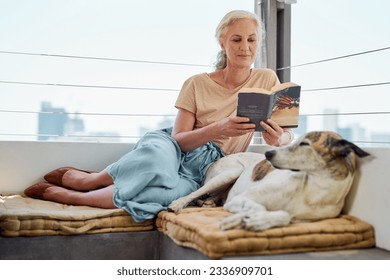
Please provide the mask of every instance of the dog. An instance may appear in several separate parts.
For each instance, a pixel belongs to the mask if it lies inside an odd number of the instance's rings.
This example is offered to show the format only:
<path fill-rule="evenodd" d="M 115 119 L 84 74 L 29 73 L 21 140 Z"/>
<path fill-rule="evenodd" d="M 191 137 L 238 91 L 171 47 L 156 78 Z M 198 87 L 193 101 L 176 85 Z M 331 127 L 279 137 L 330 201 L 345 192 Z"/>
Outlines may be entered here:
<path fill-rule="evenodd" d="M 308 133 L 300 138 L 294 143 L 288 146 L 268 151 L 264 154 L 247 152 L 234 154 L 224 157 L 213 164 L 207 172 L 204 185 L 196 191 L 171 203 L 168 207 L 169 210 L 177 212 L 202 195 L 229 190 L 224 209 L 234 214 L 221 221 L 220 228 L 224 230 L 239 228 L 256 231 L 261 231 L 269 228 L 284 226 L 291 223 L 306 222 L 335 217 L 339 215 L 344 205 L 344 201 L 351 187 L 357 166 L 357 157 L 367 157 L 369 154 L 354 144 L 344 139 L 335 132 L 327 131 L 316 131 Z"/>

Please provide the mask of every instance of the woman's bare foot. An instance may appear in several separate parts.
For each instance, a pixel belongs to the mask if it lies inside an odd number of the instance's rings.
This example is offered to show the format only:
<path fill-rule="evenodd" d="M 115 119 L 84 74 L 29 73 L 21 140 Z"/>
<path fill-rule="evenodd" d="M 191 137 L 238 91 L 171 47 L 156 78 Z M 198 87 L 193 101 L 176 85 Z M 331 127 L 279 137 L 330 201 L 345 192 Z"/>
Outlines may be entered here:
<path fill-rule="evenodd" d="M 112 185 L 107 187 L 92 191 L 86 192 L 82 192 L 61 187 L 57 186 L 48 187 L 43 194 L 43 199 L 64 204 L 74 205 L 79 206 L 86 206 L 97 207 L 101 208 L 112 209 L 116 208 L 112 201 L 114 186 Z"/>

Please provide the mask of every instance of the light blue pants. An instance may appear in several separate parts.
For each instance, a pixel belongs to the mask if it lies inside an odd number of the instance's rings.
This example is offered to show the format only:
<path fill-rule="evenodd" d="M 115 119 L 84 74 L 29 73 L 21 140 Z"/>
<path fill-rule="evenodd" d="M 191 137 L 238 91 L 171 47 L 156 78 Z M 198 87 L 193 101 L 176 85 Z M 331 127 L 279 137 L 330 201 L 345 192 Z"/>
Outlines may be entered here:
<path fill-rule="evenodd" d="M 171 202 L 196 190 L 202 185 L 208 167 L 217 160 L 223 157 L 223 153 L 214 143 L 210 142 L 190 152 L 182 152 L 178 144 L 171 136 L 171 129 L 166 129 L 149 132 L 143 136 L 135 146 L 134 149 L 125 155 L 116 162 L 107 167 L 107 171 L 114 181 L 114 191 L 113 202 L 119 208 L 125 209 L 134 219 L 137 223 L 145 220 L 154 218 L 158 212 L 166 209 Z"/>

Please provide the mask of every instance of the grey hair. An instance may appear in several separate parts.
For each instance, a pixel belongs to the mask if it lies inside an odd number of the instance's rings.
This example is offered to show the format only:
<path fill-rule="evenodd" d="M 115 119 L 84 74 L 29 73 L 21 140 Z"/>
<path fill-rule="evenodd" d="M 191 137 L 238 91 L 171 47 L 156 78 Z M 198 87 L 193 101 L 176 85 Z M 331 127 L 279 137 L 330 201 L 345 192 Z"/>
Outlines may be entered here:
<path fill-rule="evenodd" d="M 235 10 L 226 14 L 222 19 L 216 29 L 215 37 L 220 45 L 223 38 L 226 35 L 228 26 L 235 22 L 236 20 L 243 19 L 248 19 L 252 20 L 256 25 L 258 29 L 259 37 L 260 39 L 262 36 L 262 25 L 258 18 L 258 16 L 250 12 L 242 10 Z M 214 67 L 218 70 L 223 69 L 227 66 L 227 58 L 226 54 L 224 50 L 220 50 L 217 56 L 217 60 Z"/>

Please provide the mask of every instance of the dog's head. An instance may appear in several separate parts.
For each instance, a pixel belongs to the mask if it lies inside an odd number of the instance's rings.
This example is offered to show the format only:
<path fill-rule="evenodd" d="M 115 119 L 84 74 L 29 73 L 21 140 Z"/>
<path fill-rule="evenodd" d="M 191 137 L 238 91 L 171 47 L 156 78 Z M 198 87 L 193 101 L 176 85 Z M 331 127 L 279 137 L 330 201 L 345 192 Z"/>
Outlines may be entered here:
<path fill-rule="evenodd" d="M 310 132 L 300 138 L 292 145 L 279 149 L 266 152 L 266 157 L 272 164 L 275 168 L 288 169 L 296 171 L 317 172 L 329 172 L 333 178 L 342 180 L 350 174 L 353 174 L 356 168 L 356 157 L 364 157 L 370 155 L 354 144 L 342 138 L 337 133 L 328 131 L 317 131 L 315 132 Z"/>

